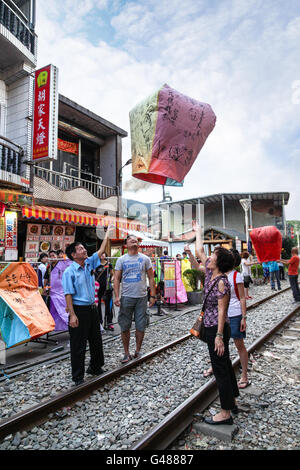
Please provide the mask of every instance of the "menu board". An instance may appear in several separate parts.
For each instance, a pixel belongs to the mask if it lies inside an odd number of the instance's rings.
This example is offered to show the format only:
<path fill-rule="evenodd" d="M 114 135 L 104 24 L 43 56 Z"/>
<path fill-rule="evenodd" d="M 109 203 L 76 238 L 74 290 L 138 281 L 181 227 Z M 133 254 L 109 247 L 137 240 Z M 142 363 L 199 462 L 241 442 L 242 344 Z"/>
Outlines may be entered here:
<path fill-rule="evenodd" d="M 39 253 L 39 241 L 33 241 L 27 240 L 26 243 L 25 253 L 25 257 L 34 260 L 32 261 L 36 261 L 38 259 Z"/>
<path fill-rule="evenodd" d="M 39 257 L 42 253 L 49 254 L 50 249 L 51 250 L 57 251 L 61 249 L 65 252 L 67 246 L 75 241 L 76 226 L 70 226 L 47 224 L 27 224 L 27 230 L 25 257 L 25 261 L 37 261 Z"/>

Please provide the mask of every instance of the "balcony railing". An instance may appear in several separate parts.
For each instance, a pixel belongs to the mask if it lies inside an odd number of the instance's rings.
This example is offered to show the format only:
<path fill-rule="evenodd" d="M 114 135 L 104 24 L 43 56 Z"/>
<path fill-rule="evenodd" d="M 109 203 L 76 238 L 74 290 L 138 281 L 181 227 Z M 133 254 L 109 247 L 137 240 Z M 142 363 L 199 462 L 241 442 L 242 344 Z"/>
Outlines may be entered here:
<path fill-rule="evenodd" d="M 6 28 L 34 55 L 35 51 L 35 35 L 29 28 L 6 3 L 2 0 L 0 0 L 0 23 Z"/>
<path fill-rule="evenodd" d="M 23 155 L 23 150 L 19 147 L 14 144 L 4 137 L 0 136 L 0 170 L 17 175 L 21 176 L 21 166 Z"/>
<path fill-rule="evenodd" d="M 33 169 L 33 174 L 38 177 L 44 180 L 48 183 L 64 191 L 68 191 L 73 190 L 77 188 L 83 188 L 90 192 L 93 196 L 99 199 L 105 199 L 114 196 L 118 196 L 118 188 L 104 185 L 99 182 L 101 180 L 100 176 L 98 182 L 78 177 L 71 175 L 64 174 L 48 169 L 36 165 L 32 165 Z"/>

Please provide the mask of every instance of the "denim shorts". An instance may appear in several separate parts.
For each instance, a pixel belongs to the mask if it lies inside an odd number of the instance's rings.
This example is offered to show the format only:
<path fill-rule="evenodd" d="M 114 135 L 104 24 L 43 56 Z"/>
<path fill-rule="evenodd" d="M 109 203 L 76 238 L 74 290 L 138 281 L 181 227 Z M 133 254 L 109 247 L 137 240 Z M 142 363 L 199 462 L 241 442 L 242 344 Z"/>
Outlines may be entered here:
<path fill-rule="evenodd" d="M 121 297 L 120 304 L 120 308 L 118 316 L 118 322 L 122 332 L 128 331 L 131 327 L 132 321 L 134 318 L 136 329 L 141 332 L 145 331 L 147 320 L 146 312 L 147 308 L 147 302 L 148 298 L 146 296 L 141 298 Z"/>
<path fill-rule="evenodd" d="M 249 288 L 250 282 L 250 276 L 244 276 L 243 279 L 244 283 L 244 287 L 247 288 Z"/>
<path fill-rule="evenodd" d="M 245 331 L 243 332 L 240 331 L 240 326 L 242 318 L 242 315 L 238 315 L 240 316 L 229 317 L 230 322 L 231 334 L 231 338 L 236 339 L 242 339 L 246 338 L 246 333 Z"/>

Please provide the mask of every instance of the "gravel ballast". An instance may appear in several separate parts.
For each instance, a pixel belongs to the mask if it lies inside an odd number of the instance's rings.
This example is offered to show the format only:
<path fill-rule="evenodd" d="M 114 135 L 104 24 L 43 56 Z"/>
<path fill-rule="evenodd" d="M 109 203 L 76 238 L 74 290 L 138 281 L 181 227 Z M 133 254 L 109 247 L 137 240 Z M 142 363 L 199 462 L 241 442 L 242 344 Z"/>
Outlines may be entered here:
<path fill-rule="evenodd" d="M 120 378 L 100 388 L 86 400 L 52 414 L 48 422 L 27 431 L 8 436 L 0 444 L 0 450 L 11 449 L 100 449 L 110 450 L 127 449 L 147 431 L 161 420 L 207 381 L 202 375 L 202 371 L 210 365 L 206 346 L 194 337 L 139 366 Z M 276 360 L 272 355 L 257 356 L 250 373 L 252 382 L 264 391 L 262 407 L 254 407 L 254 399 L 247 397 L 248 402 L 253 400 L 254 413 L 240 414 L 236 420 L 240 430 L 233 443 L 225 445 L 216 440 L 190 433 L 177 442 L 177 449 L 209 449 L 228 448 L 259 449 L 288 447 L 295 448 L 299 434 L 297 410 L 299 370 L 295 369 L 297 349 L 289 350 L 285 364 L 282 353 L 274 352 L 271 345 L 265 350 L 281 358 Z M 70 388 L 70 364 L 68 360 L 44 366 L 0 385 L 1 420 Z M 250 344 L 295 307 L 290 290 L 248 313 L 246 347 Z M 189 332 L 198 310 L 175 317 L 167 321 L 151 325 L 146 331 L 142 352 L 149 351 Z M 119 338 L 104 345 L 106 371 L 119 366 L 123 352 Z M 254 302 L 271 293 L 270 286 L 254 286 L 250 290 Z M 279 403 L 285 403 L 280 413 L 272 413 Z M 232 359 L 237 355 L 233 342 L 231 346 Z M 134 350 L 134 334 L 132 340 L 132 350 Z M 283 282 L 283 287 L 287 287 L 287 282 Z"/>

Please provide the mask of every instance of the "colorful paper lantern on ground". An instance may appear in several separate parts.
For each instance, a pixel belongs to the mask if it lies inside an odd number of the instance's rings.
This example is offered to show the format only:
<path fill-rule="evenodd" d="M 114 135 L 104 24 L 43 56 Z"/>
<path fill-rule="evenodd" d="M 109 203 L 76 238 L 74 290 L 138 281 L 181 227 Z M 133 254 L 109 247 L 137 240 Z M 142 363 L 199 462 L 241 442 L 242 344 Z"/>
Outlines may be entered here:
<path fill-rule="evenodd" d="M 216 117 L 210 105 L 197 101 L 182 94 L 165 84 L 164 86 L 133 109 L 129 114 L 130 118 L 132 162 L 132 175 L 137 178 L 149 182 L 163 185 L 176 186 L 182 186 L 184 178 L 191 168 L 197 156 L 215 125 Z"/>
<path fill-rule="evenodd" d="M 281 255 L 282 241 L 282 236 L 279 230 L 274 226 L 264 226 L 251 230 L 250 237 L 252 242 L 259 261 L 260 262 L 276 261 L 280 259 Z"/>
<path fill-rule="evenodd" d="M 55 326 L 54 320 L 50 314 L 47 307 L 40 294 L 38 288 L 38 281 L 37 276 L 33 268 L 27 263 L 20 263 L 16 262 L 7 264 L 0 272 L 0 328 L 1 334 L 7 348 L 39 337 L 53 330 Z"/>

